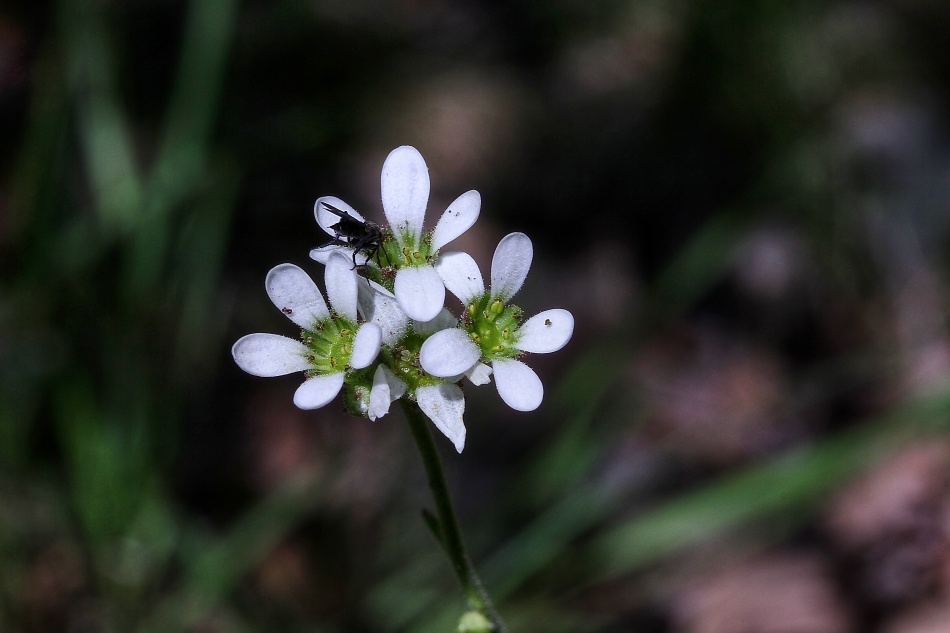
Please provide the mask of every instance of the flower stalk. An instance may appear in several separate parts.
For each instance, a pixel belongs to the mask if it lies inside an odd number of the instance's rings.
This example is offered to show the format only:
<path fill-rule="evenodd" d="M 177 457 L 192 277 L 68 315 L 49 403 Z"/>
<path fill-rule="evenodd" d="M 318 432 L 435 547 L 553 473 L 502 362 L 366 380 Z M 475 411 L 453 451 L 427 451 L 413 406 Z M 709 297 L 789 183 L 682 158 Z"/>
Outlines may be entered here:
<path fill-rule="evenodd" d="M 450 496 L 440 457 L 425 416 L 417 404 L 401 399 L 402 406 L 425 468 L 437 515 L 438 539 L 451 564 L 468 602 L 469 607 L 486 617 L 491 622 L 494 633 L 507 633 L 507 628 L 494 606 L 481 581 L 467 553 Z"/>
<path fill-rule="evenodd" d="M 423 227 L 429 192 L 428 169 L 420 153 L 410 145 L 393 149 L 382 166 L 381 195 L 386 225 L 367 220 L 344 200 L 324 195 L 314 203 L 314 219 L 333 239 L 310 251 L 310 257 L 325 266 L 326 299 L 306 271 L 292 264 L 282 264 L 269 271 L 264 284 L 271 302 L 301 330 L 300 340 L 262 332 L 241 337 L 231 349 L 235 361 L 244 371 L 257 376 L 279 376 L 303 371 L 304 381 L 294 394 L 294 403 L 303 410 L 324 407 L 341 393 L 347 412 L 374 421 L 388 414 L 392 403 L 400 400 L 423 461 L 437 514 L 424 513 L 425 520 L 450 561 L 470 606 L 456 629 L 460 633 L 505 633 L 506 629 L 468 558 L 452 504 L 430 422 L 462 453 L 465 442 L 463 379 L 476 386 L 495 382 L 501 400 L 517 411 L 533 411 L 541 405 L 544 390 L 539 376 L 521 360 L 528 353 L 550 353 L 561 349 L 572 337 L 575 319 L 567 309 L 548 309 L 524 320 L 521 308 L 510 303 L 525 281 L 534 255 L 529 236 L 516 232 L 503 237 L 494 251 L 488 288 L 474 259 L 465 252 L 442 249 L 473 225 L 480 212 L 481 194 L 473 190 L 461 194 L 447 208 L 431 231 Z M 454 314 L 445 304 L 446 291 L 462 301 L 462 313 Z"/>

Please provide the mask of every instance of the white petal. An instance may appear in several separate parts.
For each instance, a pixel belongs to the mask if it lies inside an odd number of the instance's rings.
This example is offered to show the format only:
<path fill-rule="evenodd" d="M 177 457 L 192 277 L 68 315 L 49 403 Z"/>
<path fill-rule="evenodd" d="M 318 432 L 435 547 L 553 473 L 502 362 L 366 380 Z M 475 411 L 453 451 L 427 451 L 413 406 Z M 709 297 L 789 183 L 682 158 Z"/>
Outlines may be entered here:
<path fill-rule="evenodd" d="M 420 361 L 424 370 L 433 376 L 442 377 L 456 376 L 464 373 L 476 363 L 481 355 L 481 351 L 464 330 L 454 328 L 439 331 L 425 340 L 420 349 Z"/>
<path fill-rule="evenodd" d="M 232 356 L 240 368 L 250 374 L 263 377 L 279 376 L 310 369 L 311 365 L 307 358 L 311 351 L 299 341 L 275 334 L 257 333 L 244 336 L 232 346 Z"/>
<path fill-rule="evenodd" d="M 359 327 L 354 338 L 352 350 L 349 363 L 354 369 L 362 369 L 370 365 L 375 359 L 380 351 L 382 336 L 382 331 L 380 327 L 373 323 L 364 323 Z"/>
<path fill-rule="evenodd" d="M 411 320 L 399 306 L 396 297 L 377 284 L 370 285 L 364 278 L 359 285 L 359 311 L 367 321 L 377 324 L 381 328 L 383 345 L 391 346 L 397 342 L 405 333 Z"/>
<path fill-rule="evenodd" d="M 524 233 L 511 233 L 503 238 L 496 248 L 491 265 L 491 296 L 500 298 L 506 302 L 512 298 L 522 286 L 531 265 L 533 254 L 533 248 L 530 240 Z"/>
<path fill-rule="evenodd" d="M 535 372 L 522 362 L 512 359 L 505 359 L 492 362 L 497 390 L 504 402 L 514 409 L 520 411 L 531 411 L 535 409 L 541 404 L 543 397 L 543 385 Z"/>
<path fill-rule="evenodd" d="M 485 293 L 484 282 L 476 262 L 470 255 L 464 252 L 448 252 L 442 254 L 436 259 L 434 266 L 442 280 L 445 287 L 466 306 L 474 299 Z"/>
<path fill-rule="evenodd" d="M 330 256 L 326 265 L 325 280 L 327 291 L 327 296 L 334 311 L 339 314 L 348 318 L 353 321 L 357 320 L 358 290 L 358 276 L 352 266 L 352 262 L 339 253 L 335 253 Z"/>
<path fill-rule="evenodd" d="M 301 409 L 316 409 L 324 406 L 334 399 L 342 387 L 344 380 L 344 372 L 337 372 L 332 374 L 322 375 L 307 379 L 295 392 L 293 400 L 295 405 Z"/>
<path fill-rule="evenodd" d="M 324 265 L 328 262 L 329 256 L 334 252 L 340 252 L 350 261 L 352 267 L 354 256 L 354 250 L 350 248 L 329 244 L 312 249 L 309 253 L 310 258 Z M 368 255 L 365 253 L 356 253 L 355 260 L 357 265 L 367 265 Z"/>
<path fill-rule="evenodd" d="M 425 322 L 435 318 L 444 305 L 445 293 L 445 286 L 433 266 L 425 265 L 398 269 L 394 283 L 394 291 L 399 305 L 410 318 L 418 321 Z"/>
<path fill-rule="evenodd" d="M 385 366 L 380 363 L 374 375 L 373 385 L 371 389 L 369 406 L 367 414 L 372 421 L 386 415 L 389 411 L 391 403 L 403 396 L 407 388 L 407 384 L 398 378 Z"/>
<path fill-rule="evenodd" d="M 464 396 L 461 389 L 457 385 L 442 383 L 437 385 L 420 387 L 416 391 L 417 402 L 422 410 L 436 426 L 454 445 L 457 451 L 461 453 L 464 446 L 466 431 L 463 420 L 464 408 Z"/>
<path fill-rule="evenodd" d="M 574 325 L 574 318 L 569 311 L 561 309 L 552 309 L 540 313 L 527 320 L 516 332 L 516 348 L 523 351 L 535 353 L 549 353 L 559 350 L 565 346 L 572 336 Z"/>
<path fill-rule="evenodd" d="M 465 372 L 465 374 L 474 385 L 478 386 L 490 383 L 491 379 L 492 369 L 490 366 L 478 362 Z"/>
<path fill-rule="evenodd" d="M 314 214 L 317 222 L 320 227 L 331 236 L 335 236 L 336 231 L 331 227 L 339 222 L 341 218 L 328 210 L 323 203 L 326 203 L 340 210 L 348 213 L 360 222 L 365 222 L 364 217 L 360 214 L 348 204 L 336 197 L 332 196 L 324 196 L 316 200 L 314 207 Z"/>
<path fill-rule="evenodd" d="M 462 234 L 472 226 L 478 218 L 481 200 L 480 195 L 477 191 L 471 190 L 458 197 L 445 211 L 438 222 L 432 234 L 432 249 L 437 250 Z"/>
<path fill-rule="evenodd" d="M 282 264 L 270 270 L 265 280 L 265 287 L 268 295 L 273 303 L 277 307 L 297 325 L 306 329 L 313 329 L 316 323 L 325 320 L 329 317 L 329 311 L 322 295 L 313 280 L 300 268 L 292 264 Z"/>
<path fill-rule="evenodd" d="M 415 332 L 421 335 L 426 336 L 433 334 L 441 330 L 458 327 L 459 320 L 446 308 L 442 308 L 436 317 L 426 322 L 412 321 L 412 325 Z"/>
<path fill-rule="evenodd" d="M 382 168 L 381 185 L 382 203 L 385 215 L 400 246 L 408 246 L 415 248 L 421 237 L 430 187 L 428 170 L 422 155 L 412 146 L 402 146 L 393 150 L 386 159 Z M 406 244 L 403 240 L 403 233 L 412 235 L 412 244 Z"/>

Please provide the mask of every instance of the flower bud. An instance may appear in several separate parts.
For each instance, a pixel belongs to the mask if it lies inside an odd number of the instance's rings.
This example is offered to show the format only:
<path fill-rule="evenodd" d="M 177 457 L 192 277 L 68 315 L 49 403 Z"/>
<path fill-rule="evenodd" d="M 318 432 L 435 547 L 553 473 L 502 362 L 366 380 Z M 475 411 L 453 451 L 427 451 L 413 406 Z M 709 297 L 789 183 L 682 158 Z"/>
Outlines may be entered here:
<path fill-rule="evenodd" d="M 457 631 L 460 633 L 490 633 L 495 630 L 490 621 L 481 613 L 477 611 L 469 611 L 464 614 L 460 620 Z"/>

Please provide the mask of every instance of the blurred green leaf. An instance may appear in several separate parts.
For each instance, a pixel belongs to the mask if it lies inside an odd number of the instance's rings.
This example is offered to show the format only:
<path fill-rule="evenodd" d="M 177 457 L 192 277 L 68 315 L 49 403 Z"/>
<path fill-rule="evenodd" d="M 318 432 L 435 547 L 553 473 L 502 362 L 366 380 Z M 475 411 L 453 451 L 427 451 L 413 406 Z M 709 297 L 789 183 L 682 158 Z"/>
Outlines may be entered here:
<path fill-rule="evenodd" d="M 798 449 L 787 455 L 741 471 L 682 496 L 599 534 L 585 548 L 582 557 L 604 576 L 630 572 L 659 561 L 697 543 L 754 520 L 789 512 L 806 513 L 813 510 L 826 496 L 862 469 L 898 449 L 912 439 L 926 438 L 950 430 L 950 391 L 906 405 L 867 424 L 824 441 L 810 449 Z"/>
<path fill-rule="evenodd" d="M 115 61 L 99 13 L 102 9 L 92 2 L 84 0 L 64 1 L 59 3 L 67 51 L 66 59 L 70 86 L 78 118 L 78 126 L 86 165 L 93 190 L 98 215 L 104 231 L 108 234 L 114 232 L 123 233 L 134 230 L 139 221 L 143 197 L 142 186 L 129 124 L 120 104 L 115 84 Z"/>
<path fill-rule="evenodd" d="M 143 501 L 151 470 L 147 440 L 142 419 L 135 420 L 136 413 L 128 411 L 130 417 L 116 417 L 115 412 L 106 412 L 98 402 L 96 392 L 87 381 L 77 378 L 63 385 L 58 392 L 56 404 L 59 436 L 61 440 L 74 507 L 90 540 L 99 548 L 108 548 L 127 532 Z"/>

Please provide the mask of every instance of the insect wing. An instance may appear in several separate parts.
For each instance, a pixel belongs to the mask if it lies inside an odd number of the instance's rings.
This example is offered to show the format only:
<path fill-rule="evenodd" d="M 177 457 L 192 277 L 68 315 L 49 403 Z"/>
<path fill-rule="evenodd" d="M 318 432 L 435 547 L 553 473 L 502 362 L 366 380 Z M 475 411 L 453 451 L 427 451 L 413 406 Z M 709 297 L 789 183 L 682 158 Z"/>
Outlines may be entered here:
<path fill-rule="evenodd" d="M 315 217 L 319 226 L 326 232 L 332 235 L 336 232 L 335 227 L 345 215 L 360 223 L 365 221 L 363 217 L 349 205 L 338 198 L 331 196 L 325 196 L 317 200 L 314 207 Z"/>
<path fill-rule="evenodd" d="M 323 229 L 334 232 L 334 238 L 330 243 L 336 245 L 349 247 L 353 249 L 353 259 L 354 267 L 362 264 L 356 260 L 358 254 L 363 255 L 367 261 L 378 253 L 384 235 L 379 225 L 365 220 L 354 209 L 351 216 L 350 207 L 341 208 L 325 199 L 320 199 L 317 203 L 317 215 L 318 221 Z M 322 221 L 319 214 L 323 211 L 339 219 L 333 222 L 326 215 Z M 334 198 L 333 202 L 339 201 Z"/>

